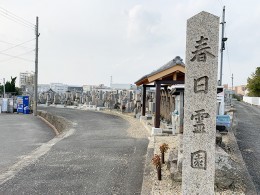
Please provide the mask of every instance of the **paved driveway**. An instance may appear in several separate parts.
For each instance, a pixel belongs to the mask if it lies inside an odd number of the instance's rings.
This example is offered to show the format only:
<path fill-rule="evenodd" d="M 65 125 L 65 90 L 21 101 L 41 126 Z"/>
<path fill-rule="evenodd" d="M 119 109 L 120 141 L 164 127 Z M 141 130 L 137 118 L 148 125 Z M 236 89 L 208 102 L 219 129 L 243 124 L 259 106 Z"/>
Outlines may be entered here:
<path fill-rule="evenodd" d="M 252 178 L 257 191 L 260 195 L 260 109 L 259 107 L 251 106 L 245 103 L 241 102 L 237 102 L 235 105 L 236 111 L 237 109 L 236 116 L 238 120 L 238 126 L 236 135 L 239 147 L 241 151 L 244 160 L 248 169 L 249 173 L 250 174 Z"/>
<path fill-rule="evenodd" d="M 35 149 L 44 143 L 52 139 L 55 135 L 53 130 L 48 126 L 40 119 L 31 115 L 15 114 L 6 114 L 2 113 L 0 116 L 0 173 L 7 169 L 8 167 L 12 165 L 18 161 L 24 156 L 28 154 Z"/>
<path fill-rule="evenodd" d="M 66 109 L 47 108 L 49 112 L 62 116 L 76 123 L 74 134 L 60 141 L 52 147 L 50 151 L 43 156 L 39 158 L 37 162 L 28 166 L 21 171 L 12 179 L 3 184 L 0 188 L 0 193 L 13 194 L 19 193 L 30 194 L 121 194 L 140 194 L 141 190 L 145 157 L 147 149 L 148 141 L 146 138 L 136 138 L 130 137 L 127 133 L 129 123 L 120 117 L 97 112 Z"/>

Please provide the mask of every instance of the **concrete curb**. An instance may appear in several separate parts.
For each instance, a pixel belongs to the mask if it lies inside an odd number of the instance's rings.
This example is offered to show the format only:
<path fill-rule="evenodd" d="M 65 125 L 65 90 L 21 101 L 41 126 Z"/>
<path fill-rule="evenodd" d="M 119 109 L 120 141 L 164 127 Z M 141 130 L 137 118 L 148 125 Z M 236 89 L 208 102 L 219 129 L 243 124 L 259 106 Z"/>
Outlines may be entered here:
<path fill-rule="evenodd" d="M 154 168 L 152 165 L 151 160 L 153 158 L 154 154 L 154 147 L 155 141 L 154 136 L 151 136 L 150 138 L 149 136 L 149 141 L 147 149 L 146 159 L 144 167 L 143 180 L 142 186 L 141 195 L 150 195 L 152 192 L 153 184 L 151 181 L 151 177 L 150 175 Z M 146 129 L 150 134 L 151 135 L 151 130 L 142 120 L 141 123 Z"/>
<path fill-rule="evenodd" d="M 72 124 L 69 120 L 65 119 L 64 117 L 58 116 L 53 115 L 45 111 L 39 110 L 37 113 L 38 117 L 40 118 L 50 126 L 54 131 L 56 135 L 58 135 L 63 132 L 71 128 Z"/>
<path fill-rule="evenodd" d="M 141 192 L 141 195 L 150 195 L 152 190 L 152 184 L 150 180 L 150 173 L 152 172 L 153 168 L 151 165 L 151 160 L 154 154 L 154 148 L 147 148 L 147 151 L 145 164 L 143 176 L 143 180 Z"/>
<path fill-rule="evenodd" d="M 244 176 L 243 181 L 246 186 L 246 192 L 245 190 L 246 195 L 257 195 L 256 189 L 254 185 L 253 181 L 249 173 L 245 163 L 242 156 L 241 152 L 239 149 L 239 145 L 238 147 L 237 141 L 235 136 L 237 127 L 238 126 L 238 122 L 234 113 L 234 110 L 233 112 L 232 123 L 232 127 L 230 131 L 229 130 L 229 135 L 232 146 L 232 147 L 234 150 L 235 157 L 236 155 L 239 161 L 240 161 L 242 174 Z"/>
<path fill-rule="evenodd" d="M 46 119 L 39 115 L 37 115 L 37 117 L 44 121 L 49 127 L 53 129 L 56 135 L 56 136 L 60 134 L 59 133 L 57 129 L 54 127 L 56 126 L 54 126 L 48 121 Z"/>

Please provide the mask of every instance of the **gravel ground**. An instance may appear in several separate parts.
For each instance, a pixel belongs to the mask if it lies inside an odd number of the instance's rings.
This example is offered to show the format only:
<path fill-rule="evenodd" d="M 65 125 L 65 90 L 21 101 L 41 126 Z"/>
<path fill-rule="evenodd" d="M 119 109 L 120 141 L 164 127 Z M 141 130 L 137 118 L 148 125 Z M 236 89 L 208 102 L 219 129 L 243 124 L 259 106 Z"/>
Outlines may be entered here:
<path fill-rule="evenodd" d="M 135 119 L 133 114 L 131 113 L 125 113 L 123 114 L 119 112 L 111 111 L 103 111 L 104 113 L 111 114 L 118 116 L 119 116 L 124 119 L 127 120 L 130 125 L 130 126 L 127 130 L 127 135 L 134 138 L 145 138 L 149 137 L 149 133 L 145 128 L 141 126 L 140 122 L 136 119 Z"/>
<path fill-rule="evenodd" d="M 162 166 L 162 179 L 160 182 L 157 178 L 157 173 L 155 168 L 154 168 L 152 173 L 151 174 L 151 180 L 153 183 L 152 194 L 157 195 L 166 195 L 170 194 L 181 195 L 181 182 L 173 182 L 170 177 L 170 172 L 167 168 L 166 164 L 165 164 L 163 165 Z M 159 147 L 164 143 L 168 144 L 170 149 L 174 149 L 178 148 L 179 143 L 178 136 L 154 136 L 154 154 L 160 154 L 160 150 Z M 167 161 L 169 156 L 169 149 L 165 154 L 165 161 Z"/>
<path fill-rule="evenodd" d="M 152 164 L 151 159 L 154 154 L 160 154 L 159 148 L 161 144 L 165 143 L 169 145 L 170 150 L 178 147 L 179 143 L 178 136 L 150 136 L 150 130 L 149 132 L 150 127 L 142 127 L 141 123 L 136 119 L 134 118 L 132 113 L 126 113 L 122 114 L 121 112 L 109 111 L 102 111 L 106 113 L 119 116 L 128 121 L 130 125 L 127 131 L 128 136 L 135 138 L 146 138 L 148 137 L 150 141 L 148 147 L 147 159 L 146 160 L 146 169 L 144 174 L 143 187 L 142 194 L 164 195 L 172 194 L 177 195 L 181 195 L 181 182 L 173 182 L 170 176 L 170 172 L 167 168 L 166 164 L 162 166 L 162 180 L 158 181 L 157 177 L 157 173 L 155 168 Z M 214 193 L 217 195 L 239 195 L 246 194 L 241 191 L 236 191 L 236 192 L 229 190 L 225 190 L 223 191 Z M 169 150 L 165 155 L 165 161 L 167 161 L 169 154 Z M 152 150 L 152 155 L 148 155 L 151 148 Z"/>

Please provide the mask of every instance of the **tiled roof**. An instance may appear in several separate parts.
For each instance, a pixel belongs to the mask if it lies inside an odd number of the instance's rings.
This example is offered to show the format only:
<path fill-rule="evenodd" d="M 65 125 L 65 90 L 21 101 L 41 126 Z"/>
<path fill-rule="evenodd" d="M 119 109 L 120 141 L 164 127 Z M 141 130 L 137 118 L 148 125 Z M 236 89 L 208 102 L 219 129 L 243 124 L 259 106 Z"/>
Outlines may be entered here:
<path fill-rule="evenodd" d="M 151 72 L 151 73 L 146 75 L 142 77 L 137 81 L 134 83 L 137 83 L 145 79 L 158 73 L 168 69 L 174 66 L 179 65 L 185 66 L 184 62 L 183 64 L 183 60 L 180 56 L 176 56 L 175 58 L 159 68 L 159 69 L 156 70 Z"/>

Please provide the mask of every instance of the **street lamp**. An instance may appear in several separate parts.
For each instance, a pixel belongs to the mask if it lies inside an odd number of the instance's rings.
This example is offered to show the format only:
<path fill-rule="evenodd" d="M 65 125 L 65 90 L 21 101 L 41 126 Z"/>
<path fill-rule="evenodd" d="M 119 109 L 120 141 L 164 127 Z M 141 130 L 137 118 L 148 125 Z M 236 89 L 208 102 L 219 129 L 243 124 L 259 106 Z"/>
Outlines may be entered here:
<path fill-rule="evenodd" d="M 5 78 L 4 78 L 0 80 L 3 80 L 3 98 L 5 98 Z"/>
<path fill-rule="evenodd" d="M 3 87 L 4 93 L 3 94 L 3 98 L 5 98 L 5 78 L 3 78 Z"/>

